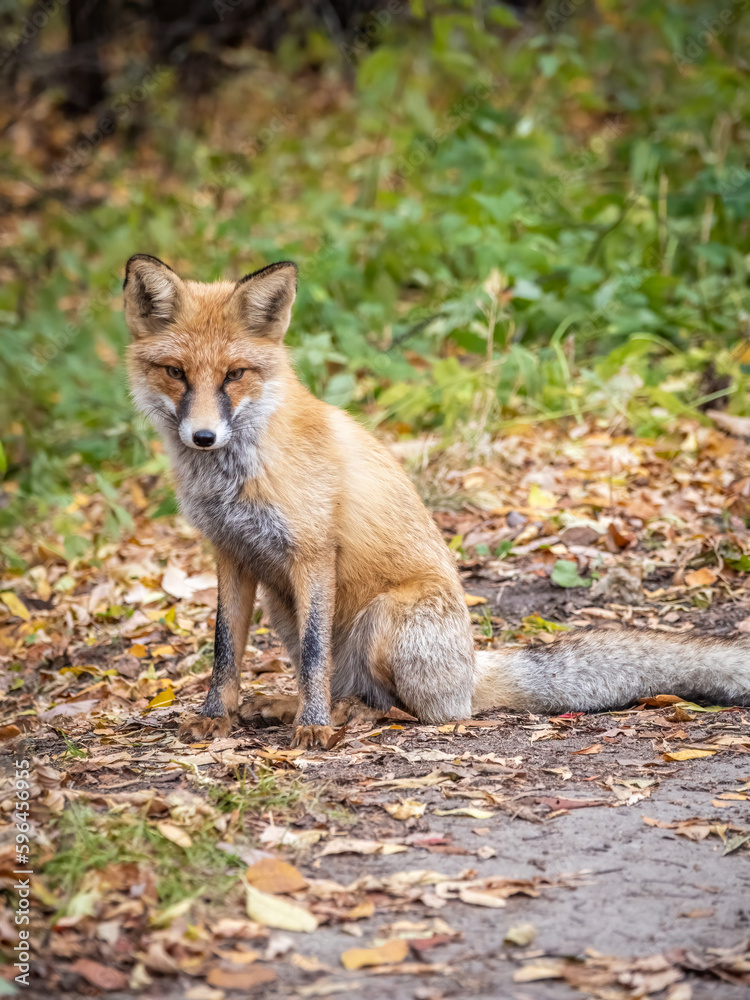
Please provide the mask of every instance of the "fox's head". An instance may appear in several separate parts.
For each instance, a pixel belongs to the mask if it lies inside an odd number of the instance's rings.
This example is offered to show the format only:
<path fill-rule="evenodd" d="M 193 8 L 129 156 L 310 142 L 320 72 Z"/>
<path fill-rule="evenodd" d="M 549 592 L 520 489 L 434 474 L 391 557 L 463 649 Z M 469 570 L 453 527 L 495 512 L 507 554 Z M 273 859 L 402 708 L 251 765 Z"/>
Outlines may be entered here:
<path fill-rule="evenodd" d="M 297 267 L 289 261 L 272 264 L 235 282 L 224 281 L 208 284 L 184 280 L 157 258 L 139 254 L 128 260 L 124 285 L 125 316 L 133 338 L 128 354 L 130 381 L 136 404 L 162 430 L 174 430 L 184 446 L 199 450 L 215 450 L 227 445 L 236 429 L 249 426 L 274 403 L 275 377 L 286 367 L 285 353 L 280 348 L 289 323 L 296 292 Z"/>

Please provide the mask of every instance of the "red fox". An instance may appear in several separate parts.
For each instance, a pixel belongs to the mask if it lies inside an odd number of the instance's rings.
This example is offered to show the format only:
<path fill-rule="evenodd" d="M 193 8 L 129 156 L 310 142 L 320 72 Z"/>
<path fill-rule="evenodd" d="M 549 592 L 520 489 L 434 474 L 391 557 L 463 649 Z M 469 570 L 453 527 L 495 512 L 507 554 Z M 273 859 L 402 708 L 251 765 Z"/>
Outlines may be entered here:
<path fill-rule="evenodd" d="M 182 721 L 181 738 L 189 740 L 228 733 L 239 703 L 240 670 L 256 595 L 286 647 L 298 677 L 299 697 L 293 746 L 326 745 L 331 736 L 331 701 L 354 696 L 384 712 L 395 705 L 428 723 L 443 723 L 496 707 L 551 713 L 619 707 L 649 693 L 665 692 L 732 703 L 750 701 L 750 639 L 728 640 L 629 630 L 587 632 L 565 637 L 550 646 L 475 653 L 469 614 L 453 556 L 404 471 L 382 444 L 342 411 L 315 398 L 294 376 L 283 342 L 296 294 L 297 266 L 284 260 L 240 279 L 209 284 L 185 281 L 160 260 L 140 253 L 128 260 L 124 289 L 125 314 L 133 339 L 127 357 L 135 405 L 154 422 L 172 459 L 181 511 L 215 546 L 219 585 L 212 681 L 202 710 Z"/>

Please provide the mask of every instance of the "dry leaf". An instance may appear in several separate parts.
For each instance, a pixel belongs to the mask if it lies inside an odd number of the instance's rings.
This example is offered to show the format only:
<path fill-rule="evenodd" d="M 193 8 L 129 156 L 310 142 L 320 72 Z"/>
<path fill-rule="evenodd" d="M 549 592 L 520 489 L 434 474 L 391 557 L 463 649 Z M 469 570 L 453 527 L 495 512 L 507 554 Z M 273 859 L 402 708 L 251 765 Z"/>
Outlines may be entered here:
<path fill-rule="evenodd" d="M 367 949 L 361 948 L 350 949 L 342 954 L 341 961 L 345 968 L 350 971 L 370 966 L 393 965 L 401 962 L 408 956 L 409 950 L 408 941 L 401 939 L 397 939 L 387 942 L 379 947 Z"/>
<path fill-rule="evenodd" d="M 245 876 L 248 882 L 260 891 L 273 894 L 293 893 L 307 888 L 308 882 L 294 866 L 282 860 L 273 858 L 264 858 L 248 868 Z"/>
<path fill-rule="evenodd" d="M 87 958 L 79 958 L 69 969 L 81 976 L 98 989 L 106 991 L 125 990 L 128 983 L 127 977 L 119 970 L 106 966 Z"/>
<path fill-rule="evenodd" d="M 156 695 L 147 705 L 147 710 L 165 707 L 169 706 L 175 699 L 175 692 L 170 686 Z"/>
<path fill-rule="evenodd" d="M 572 751 L 570 755 L 591 755 L 601 753 L 603 746 L 602 744 L 595 744 L 576 751 Z"/>
<path fill-rule="evenodd" d="M 528 506 L 532 508 L 543 510 L 554 509 L 557 505 L 557 498 L 550 492 L 544 489 L 536 483 L 532 483 L 530 487 L 528 501 Z"/>
<path fill-rule="evenodd" d="M 25 621 L 29 621 L 31 616 L 29 611 L 23 602 L 11 591 L 0 593 L 0 599 L 6 606 L 11 613 Z"/>
<path fill-rule="evenodd" d="M 472 607 L 488 603 L 487 598 L 478 595 L 474 595 L 466 593 L 464 595 L 466 604 L 468 607 Z"/>
<path fill-rule="evenodd" d="M 238 991 L 251 989 L 263 983 L 267 983 L 277 979 L 276 973 L 266 966 L 254 965 L 253 967 L 240 971 L 228 971 L 218 968 L 211 969 L 206 978 L 209 985 L 223 989 L 234 990 Z"/>
<path fill-rule="evenodd" d="M 181 847 L 186 849 L 192 847 L 192 840 L 186 831 L 170 822 L 166 821 L 161 821 L 156 824 L 158 831 L 167 839 Z"/>
<path fill-rule="evenodd" d="M 505 943 L 513 944 L 519 947 L 525 947 L 531 944 L 535 939 L 537 935 L 537 929 L 531 922 L 524 922 L 513 926 L 507 931 L 504 939 Z"/>
<path fill-rule="evenodd" d="M 317 918 L 311 913 L 300 905 L 276 896 L 258 890 L 244 879 L 246 894 L 246 908 L 248 916 L 262 925 L 284 930 L 309 933 L 315 930 L 318 924 Z"/>
<path fill-rule="evenodd" d="M 688 587 L 694 587 L 711 586 L 718 578 L 717 574 L 708 567 L 703 567 L 685 574 L 685 582 Z"/>
<path fill-rule="evenodd" d="M 472 807 L 461 807 L 457 808 L 444 810 L 435 810 L 435 815 L 440 816 L 447 816 L 451 815 L 469 817 L 475 819 L 488 819 L 496 816 L 495 812 L 480 809 Z"/>
<path fill-rule="evenodd" d="M 408 846 L 404 844 L 343 837 L 330 839 L 319 852 L 318 857 L 330 855 L 349 853 L 364 855 L 380 854 L 389 855 L 402 852 L 408 850 Z"/>
<path fill-rule="evenodd" d="M 404 821 L 413 818 L 417 818 L 422 816 L 426 809 L 426 804 L 415 800 L 408 800 L 401 800 L 397 803 L 391 803 L 383 804 L 383 807 L 393 818 Z"/>
<path fill-rule="evenodd" d="M 665 760 L 672 761 L 682 761 L 713 756 L 717 753 L 713 750 L 685 749 L 683 750 L 673 751 L 667 752 L 662 755 Z"/>

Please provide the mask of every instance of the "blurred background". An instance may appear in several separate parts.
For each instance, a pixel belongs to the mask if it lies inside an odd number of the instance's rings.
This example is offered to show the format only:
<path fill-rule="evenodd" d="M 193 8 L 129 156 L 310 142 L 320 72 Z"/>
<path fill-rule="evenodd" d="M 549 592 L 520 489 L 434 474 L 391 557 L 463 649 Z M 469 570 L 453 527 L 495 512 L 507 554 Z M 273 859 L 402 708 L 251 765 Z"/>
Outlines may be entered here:
<path fill-rule="evenodd" d="M 510 4 L 479 0 L 321 0 L 311 3 L 240 0 L 0 0 L 0 207 L 0 419 L 2 475 L 0 554 L 9 568 L 24 566 L 15 538 L 51 523 L 69 560 L 84 554 L 91 539 L 77 497 L 95 492 L 108 504 L 99 540 L 113 539 L 133 525 L 121 492 L 136 483 L 135 505 L 156 518 L 174 513 L 164 457 L 144 422 L 132 413 L 121 360 L 127 337 L 120 304 L 124 261 L 134 252 L 152 253 L 194 279 L 238 277 L 276 259 L 294 259 L 300 266 L 299 295 L 289 339 L 300 376 L 321 398 L 350 409 L 394 442 L 427 436 L 433 449 L 460 443 L 466 458 L 517 422 L 586 421 L 658 438 L 673 417 L 722 408 L 739 415 L 749 411 L 742 367 L 750 360 L 747 278 L 750 244 L 750 0 L 656 4 L 639 0 L 559 0 Z"/>

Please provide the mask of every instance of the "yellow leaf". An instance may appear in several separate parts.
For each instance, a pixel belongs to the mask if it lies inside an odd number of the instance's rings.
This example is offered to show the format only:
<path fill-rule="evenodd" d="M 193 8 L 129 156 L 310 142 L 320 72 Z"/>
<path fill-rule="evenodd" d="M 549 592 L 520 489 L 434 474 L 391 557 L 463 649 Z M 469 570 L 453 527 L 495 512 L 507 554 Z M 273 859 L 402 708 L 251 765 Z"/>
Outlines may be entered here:
<path fill-rule="evenodd" d="M 709 586 L 716 582 L 717 578 L 717 574 L 706 566 L 690 572 L 685 575 L 685 582 L 688 587 L 694 587 Z"/>
<path fill-rule="evenodd" d="M 176 651 L 172 645 L 167 644 L 158 646 L 151 650 L 151 655 L 155 657 L 165 657 L 174 655 Z"/>
<path fill-rule="evenodd" d="M 142 658 L 146 656 L 147 652 L 145 645 L 141 644 L 134 644 L 128 649 L 128 653 L 133 656 L 137 658 Z"/>
<path fill-rule="evenodd" d="M 31 616 L 29 611 L 20 599 L 12 592 L 1 592 L 0 598 L 12 614 L 19 617 L 25 621 L 29 621 Z"/>
<path fill-rule="evenodd" d="M 192 840 L 186 831 L 179 827 L 167 821 L 161 821 L 156 824 L 157 829 L 165 838 L 181 847 L 186 849 L 192 846 Z"/>
<path fill-rule="evenodd" d="M 149 926 L 159 928 L 167 928 L 177 919 L 187 914 L 195 901 L 196 897 L 189 897 L 161 910 L 158 910 L 152 913 L 149 918 Z M 167 823 L 166 826 L 172 826 Z M 173 839 L 169 836 L 167 839 Z"/>
<path fill-rule="evenodd" d="M 706 757 L 715 755 L 716 751 L 708 750 L 687 749 L 678 751 L 668 752 L 663 754 L 664 760 L 681 761 Z"/>
<path fill-rule="evenodd" d="M 487 604 L 487 598 L 478 595 L 474 595 L 466 593 L 464 594 L 466 606 L 470 607 L 476 606 L 478 605 Z"/>
<path fill-rule="evenodd" d="M 529 495 L 528 506 L 537 509 L 554 509 L 557 505 L 557 499 L 554 495 L 537 484 L 533 483 L 530 488 Z"/>
<path fill-rule="evenodd" d="M 356 948 L 348 950 L 342 954 L 341 961 L 345 968 L 350 971 L 369 966 L 376 966 L 397 964 L 405 960 L 409 952 L 409 946 L 407 941 L 402 939 L 396 939 L 387 942 L 379 947 L 373 948 Z"/>
<path fill-rule="evenodd" d="M 514 972 L 513 977 L 513 982 L 532 982 L 541 980 L 562 978 L 565 965 L 562 961 L 544 962 L 526 965 Z"/>
<path fill-rule="evenodd" d="M 297 904 L 278 896 L 270 895 L 259 890 L 243 879 L 246 892 L 246 910 L 249 917 L 262 925 L 283 930 L 308 933 L 316 930 L 318 923 L 317 918 L 307 910 Z"/>
<path fill-rule="evenodd" d="M 422 816 L 426 809 L 426 804 L 415 800 L 410 800 L 406 799 L 396 803 L 387 803 L 382 806 L 390 815 L 399 820 L 404 821 L 413 818 L 417 818 Z"/>
<path fill-rule="evenodd" d="M 147 705 L 147 709 L 154 709 L 168 706 L 175 700 L 175 691 L 171 688 L 166 688 L 155 696 Z"/>
<path fill-rule="evenodd" d="M 521 947 L 525 947 L 531 944 L 537 936 L 537 929 L 532 923 L 524 922 L 513 926 L 508 930 L 503 941 Z"/>
<path fill-rule="evenodd" d="M 454 809 L 444 810 L 435 810 L 435 815 L 440 816 L 449 816 L 449 815 L 470 817 L 476 819 L 490 819 L 496 814 L 493 812 L 472 807 L 459 807 Z"/>

